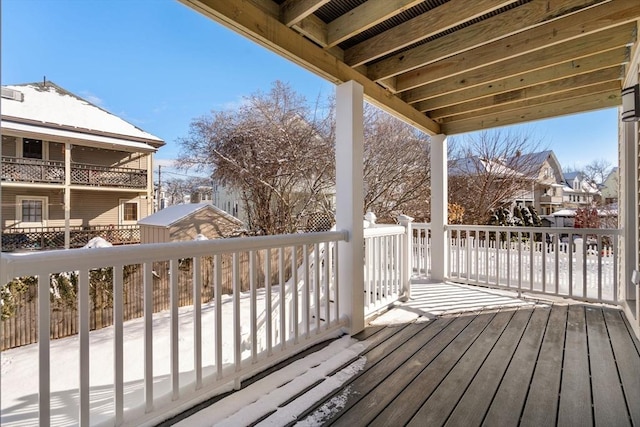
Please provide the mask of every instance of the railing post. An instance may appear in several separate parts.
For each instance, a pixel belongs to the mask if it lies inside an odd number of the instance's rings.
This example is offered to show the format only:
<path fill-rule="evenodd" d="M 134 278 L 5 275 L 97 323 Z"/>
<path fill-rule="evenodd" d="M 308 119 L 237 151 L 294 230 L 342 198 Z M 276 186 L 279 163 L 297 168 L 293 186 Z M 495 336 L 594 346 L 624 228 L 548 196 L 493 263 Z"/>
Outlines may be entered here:
<path fill-rule="evenodd" d="M 364 329 L 364 244 L 362 212 L 364 207 L 363 186 L 363 86 L 353 81 L 349 81 L 336 87 L 336 229 L 348 232 L 348 241 L 338 242 L 339 264 L 338 276 L 339 288 L 338 293 L 339 299 L 340 317 L 349 317 L 349 333 L 354 334 Z"/>
<path fill-rule="evenodd" d="M 448 221 L 448 212 L 447 157 L 447 146 L 446 135 L 441 134 L 439 135 L 431 136 L 430 150 L 431 164 L 431 215 L 432 251 L 431 278 L 435 281 L 444 281 L 448 275 L 447 271 L 449 247 L 447 236 L 446 226 Z"/>
<path fill-rule="evenodd" d="M 412 222 L 414 218 L 403 214 L 398 217 L 399 224 L 405 227 L 404 243 L 402 246 L 401 258 L 402 256 L 401 283 L 403 284 L 404 292 L 403 300 L 409 300 L 411 297 L 411 280 L 413 267 L 411 262 L 413 253 L 413 239 Z"/>

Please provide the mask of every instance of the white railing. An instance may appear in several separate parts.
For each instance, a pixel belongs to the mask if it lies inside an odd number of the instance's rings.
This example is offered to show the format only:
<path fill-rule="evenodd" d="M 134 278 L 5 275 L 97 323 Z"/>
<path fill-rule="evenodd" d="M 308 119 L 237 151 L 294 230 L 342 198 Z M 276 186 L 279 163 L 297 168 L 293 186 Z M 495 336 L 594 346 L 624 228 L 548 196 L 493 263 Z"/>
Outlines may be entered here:
<path fill-rule="evenodd" d="M 406 230 L 404 226 L 384 225 L 377 225 L 364 229 L 365 251 L 364 269 L 365 317 L 387 307 L 404 296 L 406 289 L 405 284 L 408 280 L 407 274 L 403 272 L 403 262 Z"/>
<path fill-rule="evenodd" d="M 56 424 L 99 425 L 153 425 L 231 387 L 239 388 L 240 381 L 318 342 L 339 334 L 348 321 L 340 312 L 337 277 L 338 262 L 336 242 L 346 240 L 347 232 L 332 231 L 319 233 L 245 238 L 32 253 L 4 254 L 0 255 L 0 280 L 3 284 L 21 276 L 37 276 L 38 298 L 38 324 L 39 335 L 36 365 L 39 369 L 37 390 L 38 402 L 31 407 L 18 405 L 19 416 L 28 424 L 50 425 L 55 414 Z M 50 328 L 50 286 L 53 275 L 65 272 L 78 276 L 77 300 L 79 316 L 78 353 L 79 367 L 74 390 L 65 389 L 64 405 L 79 408 L 75 417 L 65 418 L 52 395 L 52 377 L 75 376 L 74 372 L 61 372 L 56 365 L 58 348 L 52 348 L 48 332 Z M 96 355 L 89 332 L 89 317 L 92 270 L 111 271 L 113 296 L 112 366 L 92 366 L 92 356 Z M 136 264 L 144 271 L 139 295 L 144 301 L 144 314 L 138 326 L 132 328 L 123 319 L 124 298 L 132 298 L 123 294 L 123 269 Z M 159 261 L 168 261 L 171 276 L 169 313 L 153 313 L 154 275 L 153 264 Z M 186 312 L 178 306 L 178 270 L 186 258 L 193 263 L 193 308 Z M 233 277 L 233 295 L 222 296 L 221 257 L 232 255 Z M 243 252 L 249 255 L 249 291 L 243 294 L 238 259 Z M 214 298 L 206 305 L 201 302 L 202 288 L 212 285 Z M 93 387 L 95 371 L 108 376 L 107 386 Z M 138 337 L 142 342 L 139 351 L 123 351 Z M 213 263 L 213 276 L 203 275 L 202 263 Z M 379 255 L 388 264 L 397 259 Z M 188 337 L 183 331 L 186 324 L 190 332 Z M 3 388 L 3 401 L 8 392 Z"/>
<path fill-rule="evenodd" d="M 526 227 L 505 227 L 450 225 L 446 227 L 450 241 L 448 278 L 453 281 L 505 288 L 513 290 L 554 295 L 585 301 L 617 303 L 617 249 L 619 230 L 613 229 L 536 228 Z"/>
<path fill-rule="evenodd" d="M 429 277 L 431 270 L 431 224 L 427 223 L 411 223 L 412 235 L 412 242 L 411 259 L 412 273 L 414 277 Z"/>

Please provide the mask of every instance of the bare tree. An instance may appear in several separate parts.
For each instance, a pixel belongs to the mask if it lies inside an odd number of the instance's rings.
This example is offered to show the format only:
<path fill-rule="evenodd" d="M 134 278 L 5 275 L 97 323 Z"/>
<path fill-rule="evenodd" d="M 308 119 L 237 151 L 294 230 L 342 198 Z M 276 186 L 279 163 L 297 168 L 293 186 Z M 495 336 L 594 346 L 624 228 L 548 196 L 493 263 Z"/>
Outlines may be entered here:
<path fill-rule="evenodd" d="M 421 221 L 426 220 L 429 216 L 430 184 L 429 141 L 426 135 L 373 106 L 367 104 L 365 108 L 364 135 L 364 211 L 372 210 L 382 222 L 392 222 L 398 214 L 403 213 L 410 215 Z"/>
<path fill-rule="evenodd" d="M 209 171 L 215 180 L 239 192 L 246 209 L 249 228 L 257 233 L 274 234 L 296 232 L 301 216 L 310 210 L 329 209 L 334 179 L 334 152 L 329 121 L 331 109 L 323 115 L 321 109 L 311 110 L 303 97 L 299 95 L 287 84 L 277 81 L 268 93 L 259 92 L 246 98 L 244 104 L 236 111 L 220 111 L 195 119 L 191 124 L 188 136 L 179 140 L 181 151 L 178 161 L 182 167 Z"/>
<path fill-rule="evenodd" d="M 598 184 L 602 184 L 606 179 L 609 174 L 613 168 L 612 164 L 608 161 L 603 159 L 597 159 L 592 161 L 583 168 L 582 172 L 588 180 L 594 183 Z"/>
<path fill-rule="evenodd" d="M 517 133 L 498 130 L 474 134 L 465 138 L 462 142 L 455 141 L 454 159 L 449 164 L 449 201 L 464 208 L 464 222 L 468 224 L 483 224 L 487 222 L 492 211 L 511 204 L 515 199 L 529 197 L 538 172 L 535 168 L 540 165 L 532 164 L 528 155 L 539 150 L 540 142 L 531 140 L 530 136 L 524 133 Z"/>

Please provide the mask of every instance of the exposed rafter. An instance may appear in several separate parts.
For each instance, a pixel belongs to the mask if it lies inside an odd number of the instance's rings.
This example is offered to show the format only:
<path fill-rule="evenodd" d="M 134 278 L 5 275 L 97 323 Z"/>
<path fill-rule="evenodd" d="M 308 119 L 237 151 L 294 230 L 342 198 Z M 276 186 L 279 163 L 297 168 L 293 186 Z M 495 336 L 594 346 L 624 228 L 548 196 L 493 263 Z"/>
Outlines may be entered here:
<path fill-rule="evenodd" d="M 623 71 L 638 48 L 637 35 L 640 16 L 640 0 L 260 0 L 179 0 L 300 65 L 335 83 L 354 80 L 362 84 L 368 100 L 430 134 L 465 132 L 618 105 Z"/>

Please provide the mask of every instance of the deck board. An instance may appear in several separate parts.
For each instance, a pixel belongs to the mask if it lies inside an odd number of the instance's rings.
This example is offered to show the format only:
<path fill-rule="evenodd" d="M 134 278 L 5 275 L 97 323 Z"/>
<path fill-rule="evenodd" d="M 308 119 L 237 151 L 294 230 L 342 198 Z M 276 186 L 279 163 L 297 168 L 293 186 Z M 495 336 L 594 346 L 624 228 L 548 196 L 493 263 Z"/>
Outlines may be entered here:
<path fill-rule="evenodd" d="M 515 351 L 511 362 L 494 397 L 483 424 L 490 426 L 504 426 L 517 425 L 521 411 L 524 405 L 529 382 L 532 376 L 539 349 L 549 316 L 549 310 L 543 309 L 536 309 L 533 313 L 522 338 Z"/>
<path fill-rule="evenodd" d="M 564 342 L 566 326 L 567 306 L 555 306 L 550 314 L 549 321 L 542 344 L 522 416 L 521 426 L 526 427 L 548 426 L 555 425 L 559 398 L 562 369 Z"/>
<path fill-rule="evenodd" d="M 362 394 L 356 403 L 351 406 L 347 405 L 343 411 L 332 421 L 339 425 L 361 425 L 372 421 L 381 410 L 423 370 L 425 366 L 439 354 L 441 350 L 457 336 L 472 321 L 471 317 L 455 318 L 442 332 L 437 335 L 438 340 L 431 340 L 430 345 L 421 347 L 417 353 L 411 354 L 406 363 L 398 366 L 387 366 L 393 372 L 385 378 L 383 383 L 373 388 L 368 389 L 366 393 Z M 375 376 L 376 372 L 370 373 Z"/>
<path fill-rule="evenodd" d="M 603 316 L 602 309 L 585 307 L 590 366 L 592 376 L 592 383 L 598 387 L 592 386 L 594 420 L 596 425 L 606 425 L 621 426 L 630 425 L 629 417 L 615 361 Z"/>
<path fill-rule="evenodd" d="M 475 317 L 467 327 L 452 341 L 446 344 L 446 348 L 421 371 L 409 385 L 398 391 L 394 400 L 373 420 L 372 426 L 404 425 L 408 422 L 454 366 L 467 350 L 488 326 L 495 316 L 494 314 L 482 314 Z M 389 388 L 385 387 L 387 394 L 393 391 Z"/>
<path fill-rule="evenodd" d="M 330 396 L 318 403 L 317 408 L 338 394 L 347 400 L 323 420 L 325 425 L 357 426 L 362 425 L 470 426 L 613 425 L 640 425 L 640 348 L 619 310 L 613 307 L 558 303 L 551 305 L 540 304 L 487 312 L 461 313 L 454 318 L 440 317 L 428 322 L 428 326 L 417 324 L 392 329 L 388 327 L 366 335 L 375 345 L 370 344 L 365 355 L 367 362 L 363 371 Z M 298 419 L 311 414 L 313 408 Z"/>
<path fill-rule="evenodd" d="M 516 312 L 508 328 L 502 335 L 476 375 L 446 422 L 447 426 L 480 425 L 491 403 L 493 397 L 510 363 L 515 350 L 531 317 L 532 310 L 521 310 Z"/>
<path fill-rule="evenodd" d="M 574 305 L 569 307 L 566 330 L 565 347 L 558 417 L 558 425 L 574 425 L 579 422 L 583 425 L 592 425 L 591 388 L 586 327 L 585 310 L 583 306 Z"/>
<path fill-rule="evenodd" d="M 624 389 L 626 403 L 630 413 L 630 417 L 635 426 L 640 426 L 640 384 L 640 355 L 637 347 L 634 343 L 635 338 L 628 333 L 627 327 L 620 311 L 605 310 L 604 315 L 613 351 L 615 355 L 618 370 Z"/>
<path fill-rule="evenodd" d="M 450 413 L 454 410 L 457 403 L 464 393 L 475 374 L 480 368 L 491 351 L 495 346 L 515 313 L 511 311 L 506 311 L 497 314 L 488 326 L 468 349 L 463 356 L 409 422 L 409 426 L 418 427 L 428 425 L 442 425 L 447 419 Z"/>

